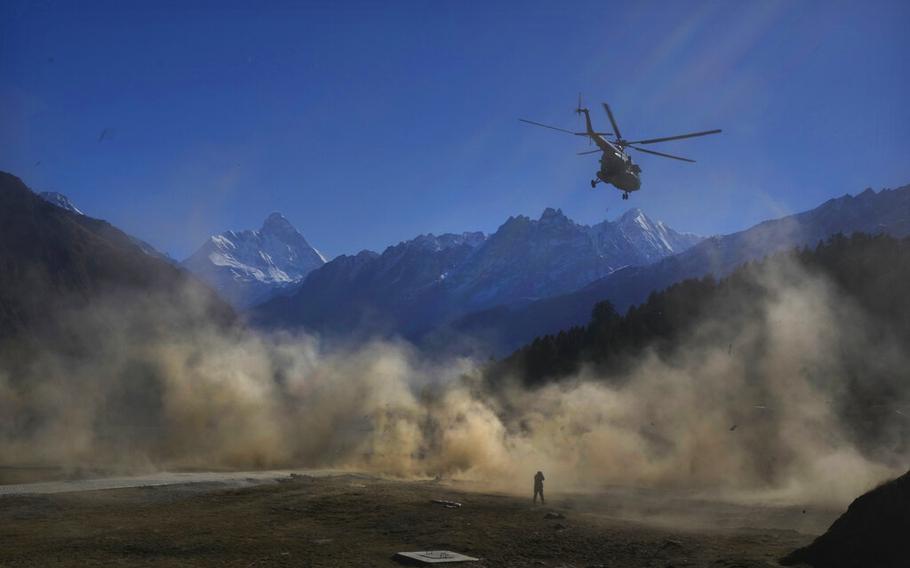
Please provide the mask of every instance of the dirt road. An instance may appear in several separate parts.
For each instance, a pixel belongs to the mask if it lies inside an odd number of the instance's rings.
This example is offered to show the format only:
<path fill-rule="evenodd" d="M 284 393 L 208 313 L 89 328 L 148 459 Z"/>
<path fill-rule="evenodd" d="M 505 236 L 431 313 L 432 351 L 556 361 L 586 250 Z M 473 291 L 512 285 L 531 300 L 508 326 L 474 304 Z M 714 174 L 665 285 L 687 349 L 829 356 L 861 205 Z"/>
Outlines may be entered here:
<path fill-rule="evenodd" d="M 268 470 L 266 471 L 223 471 L 183 472 L 157 472 L 144 475 L 72 479 L 0 485 L 0 496 L 50 494 L 115 489 L 193 484 L 205 484 L 218 483 L 232 485 L 250 485 L 273 482 L 280 478 L 287 478 L 292 474 L 319 477 L 344 474 L 336 470 Z"/>

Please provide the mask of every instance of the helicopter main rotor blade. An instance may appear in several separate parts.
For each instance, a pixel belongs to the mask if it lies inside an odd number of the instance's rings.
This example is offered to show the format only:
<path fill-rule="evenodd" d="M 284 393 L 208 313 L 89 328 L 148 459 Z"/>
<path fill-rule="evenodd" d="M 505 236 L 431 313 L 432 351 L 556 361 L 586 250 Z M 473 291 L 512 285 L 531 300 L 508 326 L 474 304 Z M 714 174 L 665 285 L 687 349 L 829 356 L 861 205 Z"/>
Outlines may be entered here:
<path fill-rule="evenodd" d="M 668 137 L 631 141 L 626 142 L 626 144 L 648 144 L 673 140 L 689 138 L 703 136 L 722 132 L 721 128 L 713 130 L 704 131 Z"/>
<path fill-rule="evenodd" d="M 587 151 L 582 152 L 578 152 L 577 155 L 583 155 L 596 153 L 603 152 L 603 150 L 599 148 L 598 149 Z"/>
<path fill-rule="evenodd" d="M 618 140 L 621 140 L 622 138 L 619 128 L 612 112 L 608 104 L 603 102 L 602 104 L 607 114 L 612 126 L 615 135 Z"/>
<path fill-rule="evenodd" d="M 632 146 L 627 146 L 634 150 L 659 156 L 678 160 L 693 163 L 695 163 L 695 160 L 669 154 L 664 153 L 636 147 Z"/>
<path fill-rule="evenodd" d="M 525 119 L 519 118 L 519 121 L 538 126 L 575 135 L 587 135 L 587 133 L 581 132 L 576 132 L 566 129 L 558 127 L 548 125 L 532 121 Z"/>

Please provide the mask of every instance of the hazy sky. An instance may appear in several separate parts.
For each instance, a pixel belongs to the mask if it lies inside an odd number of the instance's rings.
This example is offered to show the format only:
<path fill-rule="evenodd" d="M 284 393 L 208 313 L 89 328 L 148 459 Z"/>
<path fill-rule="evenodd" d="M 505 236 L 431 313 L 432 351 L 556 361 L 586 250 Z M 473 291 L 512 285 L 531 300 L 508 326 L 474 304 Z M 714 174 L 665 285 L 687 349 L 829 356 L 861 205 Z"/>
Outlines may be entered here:
<path fill-rule="evenodd" d="M 545 206 L 559 207 L 578 222 L 595 223 L 635 206 L 681 230 L 710 234 L 732 232 L 764 219 L 813 207 L 832 196 L 910 183 L 910 2 L 765 1 L 761 2 L 337 2 L 287 3 L 183 2 L 61 2 L 0 2 L 0 168 L 18 175 L 34 189 L 61 191 L 92 216 L 104 218 L 182 259 L 210 234 L 228 229 L 258 228 L 269 211 L 280 210 L 327 256 L 382 248 L 421 233 L 495 229 L 511 214 L 538 216 Z M 583 140 L 518 123 L 519 116 L 572 128 L 580 125 L 572 111 L 579 90 L 603 129 L 608 124 L 598 102 L 610 101 L 625 137 L 651 137 L 721 127 L 722 135 L 650 146 L 699 160 L 695 165 L 638 154 L 644 188 L 625 203 L 614 188 L 589 189 L 597 157 L 574 155 L 589 148 Z"/>

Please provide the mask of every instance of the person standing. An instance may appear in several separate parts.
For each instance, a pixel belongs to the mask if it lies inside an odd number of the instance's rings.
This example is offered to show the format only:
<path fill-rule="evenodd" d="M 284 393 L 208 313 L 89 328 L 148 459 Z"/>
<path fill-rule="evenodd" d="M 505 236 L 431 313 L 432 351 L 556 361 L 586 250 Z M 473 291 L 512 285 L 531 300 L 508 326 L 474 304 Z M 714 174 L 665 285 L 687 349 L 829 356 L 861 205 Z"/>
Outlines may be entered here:
<path fill-rule="evenodd" d="M 536 505 L 538 495 L 540 496 L 541 504 L 545 504 L 543 485 L 545 478 L 542 472 L 538 471 L 534 477 L 534 495 L 533 500 Z"/>

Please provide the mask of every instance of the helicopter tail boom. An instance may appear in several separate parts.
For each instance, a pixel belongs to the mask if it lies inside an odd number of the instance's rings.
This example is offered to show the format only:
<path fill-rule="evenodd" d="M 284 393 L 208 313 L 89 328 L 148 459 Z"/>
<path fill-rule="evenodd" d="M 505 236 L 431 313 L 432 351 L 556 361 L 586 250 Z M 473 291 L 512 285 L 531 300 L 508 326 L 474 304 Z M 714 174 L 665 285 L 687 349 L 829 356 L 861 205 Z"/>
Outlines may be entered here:
<path fill-rule="evenodd" d="M 586 134 L 593 138 L 597 134 L 593 128 L 590 117 L 588 109 L 580 107 L 576 109 L 576 114 L 583 114 L 585 119 Z"/>

